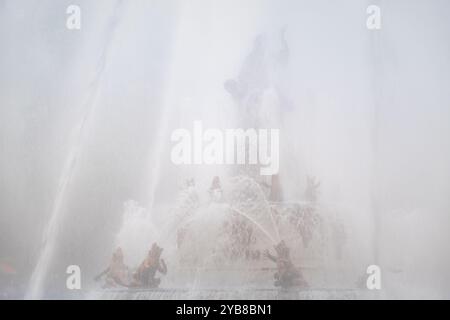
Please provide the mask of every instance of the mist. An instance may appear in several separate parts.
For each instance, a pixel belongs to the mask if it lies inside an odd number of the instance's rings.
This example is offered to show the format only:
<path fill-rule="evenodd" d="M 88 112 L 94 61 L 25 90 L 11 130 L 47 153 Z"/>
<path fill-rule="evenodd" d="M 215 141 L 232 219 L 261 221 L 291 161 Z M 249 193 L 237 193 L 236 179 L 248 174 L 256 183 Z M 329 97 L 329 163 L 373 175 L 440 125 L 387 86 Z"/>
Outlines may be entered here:
<path fill-rule="evenodd" d="M 3 297 L 52 298 L 83 297 L 95 288 L 92 278 L 106 266 L 115 247 L 121 245 L 130 264 L 138 264 L 153 240 L 163 244 L 169 257 L 177 257 L 175 247 L 163 237 L 184 180 L 193 177 L 202 201 L 214 176 L 221 176 L 225 188 L 232 168 L 220 165 L 175 165 L 170 161 L 171 133 L 178 128 L 192 129 L 195 120 L 201 120 L 206 128 L 228 129 L 249 126 L 280 129 L 280 181 L 286 203 L 302 199 L 310 176 L 321 182 L 318 197 L 326 219 L 341 221 L 347 233 L 340 262 L 327 257 L 307 277 L 324 287 L 353 286 L 372 264 L 382 269 L 382 289 L 378 297 L 391 299 L 418 298 L 450 299 L 450 255 L 448 230 L 450 226 L 450 44 L 449 2 L 442 0 L 346 1 L 200 1 L 76 1 L 81 10 L 81 30 L 68 30 L 66 9 L 74 1 L 34 0 L 0 0 L 0 264 L 0 293 Z M 242 109 L 225 85 L 230 79 L 260 93 L 258 118 L 243 116 Z M 65 290 L 67 265 L 80 265 L 84 279 L 82 293 Z M 381 29 L 369 30 L 366 26 L 368 5 L 381 6 Z M 142 209 L 145 223 L 126 223 L 126 211 Z M 181 286 L 180 275 L 173 266 L 173 276 L 168 275 L 167 286 Z M 207 230 L 207 214 L 201 213 L 197 218 Z M 151 228 L 127 230 L 151 221 Z M 278 241 L 279 231 L 264 230 Z"/>

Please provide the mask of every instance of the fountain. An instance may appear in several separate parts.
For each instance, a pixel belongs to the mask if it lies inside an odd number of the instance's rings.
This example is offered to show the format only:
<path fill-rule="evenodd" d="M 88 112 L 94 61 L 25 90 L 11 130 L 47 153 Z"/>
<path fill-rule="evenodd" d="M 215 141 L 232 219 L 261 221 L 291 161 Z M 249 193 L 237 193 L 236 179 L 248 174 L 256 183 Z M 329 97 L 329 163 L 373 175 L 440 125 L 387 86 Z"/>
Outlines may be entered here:
<path fill-rule="evenodd" d="M 84 114 L 80 121 L 74 129 L 74 135 L 63 167 L 60 175 L 59 184 L 53 204 L 48 223 L 44 232 L 41 250 L 36 267 L 33 271 L 25 299 L 40 299 L 43 295 L 43 289 L 49 266 L 52 260 L 61 226 L 63 219 L 64 206 L 70 184 L 77 170 L 77 163 L 83 150 L 84 144 L 86 141 L 90 126 L 96 110 L 98 92 L 102 82 L 107 62 L 107 56 L 118 24 L 122 1 L 120 0 L 115 3 L 113 14 L 107 27 L 107 32 L 103 46 L 103 51 L 100 57 L 96 73 L 91 85 L 91 91 L 89 92 L 83 105 Z"/>
<path fill-rule="evenodd" d="M 87 298 L 104 299 L 239 299 L 244 298 L 261 299 L 338 298 L 360 298 L 364 295 L 354 287 L 333 287 L 327 282 L 327 268 L 332 260 L 338 260 L 345 242 L 345 227 L 333 218 L 327 208 L 316 202 L 317 197 L 313 190 L 305 191 L 312 198 L 297 202 L 269 201 L 270 190 L 266 190 L 251 177 L 240 175 L 228 178 L 223 183 L 223 195 L 219 198 L 210 198 L 205 201 L 200 201 L 195 185 L 190 182 L 181 190 L 176 204 L 170 208 L 160 208 L 168 218 L 166 224 L 157 229 L 149 223 L 144 210 L 133 202 L 127 202 L 122 229 L 119 233 L 116 244 L 124 249 L 127 261 L 132 265 L 136 266 L 142 258 L 152 242 L 158 242 L 164 249 L 163 256 L 169 268 L 168 276 L 162 277 L 161 288 L 114 288 L 97 290 L 89 294 Z M 290 288 L 278 288 L 274 286 L 273 276 L 277 269 L 266 257 L 266 251 L 277 245 L 282 240 L 290 248 L 292 264 L 300 271 L 306 283 Z"/>
<path fill-rule="evenodd" d="M 94 297 L 103 299 L 363 297 L 379 288 L 365 285 L 371 270 L 381 270 L 382 298 L 449 298 L 450 287 L 448 242 L 450 165 L 448 93 L 448 32 L 445 6 L 416 1 L 411 11 L 392 1 L 383 3 L 381 29 L 368 27 L 372 4 L 350 0 L 344 7 L 328 1 L 311 2 L 260 0 L 85 1 L 74 4 L 63 1 L 36 1 L 32 6 L 20 1 L 1 1 L 0 8 L 2 52 L 0 59 L 1 150 L 0 169 L 0 297 L 38 299 Z M 102 288 L 103 283 L 94 280 L 120 246 L 131 275 L 142 264 L 154 242 L 162 247 L 168 273 L 157 272 L 161 282 L 158 288 L 129 287 Z M 265 149 L 279 149 L 279 156 L 267 150 L 266 165 L 252 153 L 244 162 L 228 161 L 228 130 L 252 131 L 256 137 L 267 136 Z M 191 157 L 177 164 L 171 157 L 172 135 L 179 128 L 195 129 L 200 122 L 203 143 L 186 149 Z M 79 270 L 81 282 L 74 286 L 68 285 L 68 270 Z M 69 28 L 73 5 L 80 11 L 76 28 Z M 216 131 L 224 142 L 211 149 L 209 139 Z"/>
<path fill-rule="evenodd" d="M 294 109 L 289 87 L 285 81 L 290 48 L 285 37 L 286 28 L 276 29 L 270 36 L 264 33 L 256 36 L 239 71 L 230 79 L 223 76 L 230 70 L 222 70 L 212 61 L 207 61 L 198 85 L 202 90 L 199 97 L 195 95 L 195 87 L 189 84 L 193 73 L 200 71 L 190 69 L 190 59 L 203 59 L 184 50 L 185 40 L 200 38 L 196 33 L 198 28 L 190 17 L 191 9 L 182 7 L 182 12 L 173 49 L 172 63 L 167 73 L 166 85 L 158 125 L 152 147 L 153 152 L 149 170 L 148 197 L 143 204 L 130 200 L 125 202 L 122 223 L 116 234 L 114 247 L 122 247 L 126 262 L 133 274 L 154 242 L 165 249 L 162 256 L 167 263 L 168 273 L 162 279 L 159 288 L 126 287 L 102 288 L 97 287 L 87 293 L 86 298 L 115 299 L 241 298 L 276 299 L 355 297 L 354 286 L 340 283 L 352 283 L 354 276 L 343 273 L 338 261 L 345 244 L 345 228 L 337 218 L 344 209 L 318 201 L 318 183 L 309 177 L 304 198 L 298 197 L 299 181 L 307 175 L 297 173 L 296 162 L 300 157 L 289 134 L 295 132 L 296 124 L 289 123 L 289 111 Z M 284 144 L 280 151 L 280 173 L 269 176 L 260 176 L 261 165 L 252 163 L 211 169 L 204 166 L 193 168 L 175 168 L 165 162 L 171 127 L 177 124 L 185 125 L 196 116 L 208 125 L 222 127 L 230 123 L 237 128 L 281 128 L 280 139 Z M 49 226 L 49 237 L 32 278 L 28 298 L 39 298 L 43 281 L 57 237 L 56 226 L 60 225 L 60 203 L 67 193 L 67 185 L 74 173 L 74 163 L 82 147 L 86 129 L 82 124 L 75 150 L 68 157 L 69 169 L 62 174 L 65 183 L 58 193 Z M 274 279 L 282 268 L 275 258 L 276 265 L 267 259 L 266 250 L 273 250 L 282 240 L 290 250 L 289 263 L 302 274 L 305 284 L 291 288 L 277 288 Z M 159 189 L 173 187 L 173 177 L 193 177 L 199 184 L 188 183 L 181 191 L 176 201 L 166 203 L 158 198 Z M 197 102 L 204 99 L 210 104 L 207 110 L 201 105 L 189 109 L 189 115 L 183 118 L 183 109 L 177 100 L 191 94 Z M 213 178 L 210 172 L 220 176 L 222 185 L 221 194 L 212 193 L 206 200 L 203 195 L 205 182 Z M 202 44 L 206 52 L 214 56 L 214 46 Z M 217 116 L 224 104 L 227 109 L 224 117 Z M 208 66 L 214 65 L 217 74 L 210 74 Z M 339 276 L 329 275 L 337 270 Z M 101 68 L 98 76 L 101 81 Z"/>

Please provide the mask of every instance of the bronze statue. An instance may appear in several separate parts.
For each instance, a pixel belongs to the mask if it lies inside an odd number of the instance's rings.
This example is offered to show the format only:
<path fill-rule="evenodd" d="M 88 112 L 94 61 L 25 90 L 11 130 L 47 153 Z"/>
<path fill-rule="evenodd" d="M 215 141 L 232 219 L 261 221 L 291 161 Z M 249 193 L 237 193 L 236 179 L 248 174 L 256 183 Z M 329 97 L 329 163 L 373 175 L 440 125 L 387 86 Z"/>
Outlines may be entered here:
<path fill-rule="evenodd" d="M 292 261 L 291 261 L 289 249 L 283 240 L 281 242 L 274 246 L 277 255 L 272 255 L 267 249 L 264 254 L 267 258 L 276 263 L 277 269 L 276 273 L 274 275 L 275 280 L 274 284 L 276 287 L 287 288 L 302 286 L 303 287 L 307 287 L 307 283 L 303 278 L 301 271 L 293 265 Z"/>

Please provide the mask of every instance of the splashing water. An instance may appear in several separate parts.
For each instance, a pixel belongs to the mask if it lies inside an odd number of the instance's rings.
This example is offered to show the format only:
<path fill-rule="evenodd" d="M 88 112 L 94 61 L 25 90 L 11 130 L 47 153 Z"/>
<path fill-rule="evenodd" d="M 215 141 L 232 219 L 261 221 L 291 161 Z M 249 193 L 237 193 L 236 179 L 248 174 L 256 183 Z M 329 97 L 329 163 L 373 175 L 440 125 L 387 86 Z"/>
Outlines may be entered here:
<path fill-rule="evenodd" d="M 157 296 L 167 294 L 171 296 L 185 292 L 191 296 L 210 294 L 217 297 L 229 289 L 232 296 L 249 289 L 261 290 L 272 287 L 272 274 L 274 270 L 263 256 L 263 252 L 280 241 L 279 230 L 283 230 L 283 238 L 293 250 L 292 256 L 297 266 L 305 266 L 307 253 L 317 259 L 323 252 L 323 226 L 327 223 L 323 216 L 314 212 L 310 204 L 284 204 L 268 202 L 259 185 L 249 177 L 239 176 L 228 179 L 224 184 L 227 190 L 220 201 L 213 200 L 204 202 L 199 201 L 195 190 L 189 188 L 182 190 L 178 202 L 170 209 L 166 209 L 167 224 L 157 227 L 148 223 L 146 210 L 133 201 L 126 202 L 123 224 L 117 238 L 117 244 L 124 249 L 126 261 L 132 266 L 138 265 L 153 242 L 158 242 L 164 249 L 163 256 L 169 268 L 169 272 L 162 280 L 162 287 L 171 289 L 163 289 L 160 293 L 152 292 Z M 300 246 L 306 249 L 299 251 Z"/>
<path fill-rule="evenodd" d="M 119 0 L 114 9 L 113 15 L 107 28 L 108 32 L 104 42 L 103 51 L 100 57 L 99 63 L 95 77 L 91 85 L 91 90 L 84 104 L 85 114 L 76 128 L 74 140 L 70 148 L 63 168 L 49 220 L 46 227 L 43 237 L 42 247 L 37 264 L 33 271 L 25 297 L 27 299 L 38 299 L 42 298 L 45 282 L 46 275 L 57 244 L 57 238 L 62 224 L 63 216 L 63 206 L 67 198 L 69 188 L 76 172 L 78 162 L 82 152 L 97 105 L 96 101 L 103 78 L 107 62 L 107 55 L 117 28 L 122 1 Z"/>

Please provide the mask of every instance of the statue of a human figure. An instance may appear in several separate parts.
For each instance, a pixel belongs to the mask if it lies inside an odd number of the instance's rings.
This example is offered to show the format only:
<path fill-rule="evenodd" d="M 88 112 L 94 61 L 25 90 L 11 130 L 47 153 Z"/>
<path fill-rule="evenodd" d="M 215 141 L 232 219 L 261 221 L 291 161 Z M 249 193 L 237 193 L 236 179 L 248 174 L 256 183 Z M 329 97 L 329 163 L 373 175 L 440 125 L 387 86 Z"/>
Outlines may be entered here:
<path fill-rule="evenodd" d="M 275 287 L 288 288 L 301 286 L 306 288 L 307 284 L 303 277 L 301 271 L 293 265 L 292 261 L 291 261 L 289 249 L 283 240 L 281 242 L 274 246 L 277 255 L 272 255 L 267 249 L 264 254 L 270 261 L 276 262 L 277 270 L 274 276 L 275 281 L 274 283 Z"/>

